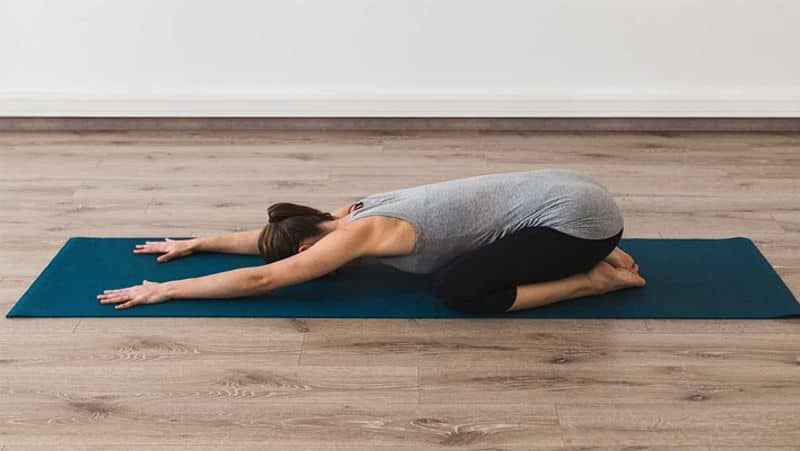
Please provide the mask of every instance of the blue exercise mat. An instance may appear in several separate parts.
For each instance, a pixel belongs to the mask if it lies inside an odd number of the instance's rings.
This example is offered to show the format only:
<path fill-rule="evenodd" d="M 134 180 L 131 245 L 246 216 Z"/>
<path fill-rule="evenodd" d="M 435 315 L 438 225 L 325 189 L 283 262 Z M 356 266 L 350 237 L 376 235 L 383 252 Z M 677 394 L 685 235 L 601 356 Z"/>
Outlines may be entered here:
<path fill-rule="evenodd" d="M 263 265 L 259 256 L 201 253 L 164 263 L 155 262 L 157 254 L 133 254 L 135 244 L 164 238 L 109 238 L 73 237 L 68 240 L 6 317 L 257 317 L 448 318 L 472 317 L 565 318 L 773 318 L 800 315 L 800 306 L 789 289 L 752 242 L 742 237 L 719 239 L 622 239 L 620 246 L 635 257 L 648 284 L 642 288 L 630 288 L 602 295 L 563 301 L 536 309 L 497 314 L 470 314 L 457 312 L 443 305 L 431 290 L 431 275 L 404 273 L 367 256 L 333 275 L 277 289 L 262 295 L 232 299 L 177 300 L 116 311 L 112 304 L 100 304 L 95 296 L 104 290 L 140 284 L 142 280 L 163 281 L 200 276 L 241 267 Z"/>

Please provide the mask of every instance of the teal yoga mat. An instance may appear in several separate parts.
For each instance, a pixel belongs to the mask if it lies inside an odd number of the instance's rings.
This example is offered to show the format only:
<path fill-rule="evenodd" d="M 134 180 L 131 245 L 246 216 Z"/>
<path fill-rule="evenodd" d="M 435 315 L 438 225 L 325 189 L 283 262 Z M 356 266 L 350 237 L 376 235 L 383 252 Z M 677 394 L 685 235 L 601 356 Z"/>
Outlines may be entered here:
<path fill-rule="evenodd" d="M 328 277 L 324 277 L 247 298 L 205 300 L 180 300 L 119 310 L 97 301 L 96 295 L 104 290 L 139 284 L 142 280 L 163 281 L 204 275 L 236 268 L 263 264 L 260 257 L 211 253 L 201 253 L 165 263 L 156 262 L 156 254 L 133 254 L 135 244 L 164 238 L 110 238 L 74 237 L 69 239 L 7 315 L 11 317 L 259 317 L 450 318 L 466 317 L 561 318 L 772 318 L 800 315 L 800 307 L 792 294 L 751 240 L 741 237 L 718 239 L 622 239 L 620 246 L 635 257 L 648 284 L 642 288 L 632 288 L 601 295 L 568 300 L 535 309 L 498 314 L 470 314 L 457 312 L 444 306 L 432 292 L 430 275 L 405 273 L 384 265 L 372 258 L 366 257 Z"/>

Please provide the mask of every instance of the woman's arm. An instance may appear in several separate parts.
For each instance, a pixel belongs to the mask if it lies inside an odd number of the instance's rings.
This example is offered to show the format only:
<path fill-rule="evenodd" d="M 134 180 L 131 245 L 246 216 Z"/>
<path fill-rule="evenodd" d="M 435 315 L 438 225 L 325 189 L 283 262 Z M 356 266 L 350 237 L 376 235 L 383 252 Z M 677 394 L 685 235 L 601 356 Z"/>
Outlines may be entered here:
<path fill-rule="evenodd" d="M 334 230 L 326 235 L 309 248 L 288 258 L 260 266 L 241 268 L 200 277 L 182 279 L 160 283 L 145 281 L 140 285 L 120 289 L 106 290 L 97 297 L 101 303 L 115 303 L 117 309 L 129 308 L 136 305 L 157 303 L 172 299 L 195 298 L 225 298 L 247 296 L 263 293 L 283 286 L 295 284 L 322 276 L 359 257 L 370 254 L 375 247 L 380 236 L 368 222 L 361 222 L 345 229 Z"/>
<path fill-rule="evenodd" d="M 259 255 L 258 243 L 257 240 L 263 228 L 244 231 L 206 237 L 202 237 L 194 238 L 191 244 L 191 248 L 193 252 L 202 251 Z M 331 212 L 333 217 L 340 218 L 348 214 L 351 210 L 354 204 L 350 203 Z"/>
<path fill-rule="evenodd" d="M 236 269 L 193 278 L 180 279 L 163 283 L 166 297 L 170 299 L 193 298 L 227 298 L 249 296 L 269 291 L 265 276 L 266 265 Z"/>
<path fill-rule="evenodd" d="M 255 267 L 241 268 L 196 278 L 182 279 L 165 283 L 168 297 L 172 299 L 188 298 L 233 297 L 255 295 L 289 285 L 293 285 L 320 277 L 353 260 L 369 253 L 374 241 L 371 237 L 375 235 L 368 223 L 362 223 L 348 229 L 335 230 L 326 235 L 312 246 L 302 252 L 275 262 Z"/>
<path fill-rule="evenodd" d="M 262 228 L 205 237 L 193 238 L 192 249 L 194 252 L 201 251 L 229 253 L 259 255 L 259 250 L 257 241 Z"/>
<path fill-rule="evenodd" d="M 230 233 L 214 236 L 177 240 L 167 238 L 163 241 L 146 241 L 145 243 L 136 245 L 133 253 L 142 254 L 162 253 L 157 259 L 158 262 L 166 262 L 178 258 L 184 257 L 201 251 L 259 255 L 257 239 L 262 229 L 253 229 L 251 230 Z"/>
<path fill-rule="evenodd" d="M 143 280 L 142 284 L 120 289 L 105 290 L 96 297 L 101 304 L 116 304 L 115 309 L 124 309 L 137 305 L 158 303 L 173 299 L 190 298 L 224 298 L 248 296 L 258 294 L 268 290 L 264 276 L 264 266 L 256 266 L 236 269 L 194 278 L 188 278 L 164 282 L 155 282 Z"/>

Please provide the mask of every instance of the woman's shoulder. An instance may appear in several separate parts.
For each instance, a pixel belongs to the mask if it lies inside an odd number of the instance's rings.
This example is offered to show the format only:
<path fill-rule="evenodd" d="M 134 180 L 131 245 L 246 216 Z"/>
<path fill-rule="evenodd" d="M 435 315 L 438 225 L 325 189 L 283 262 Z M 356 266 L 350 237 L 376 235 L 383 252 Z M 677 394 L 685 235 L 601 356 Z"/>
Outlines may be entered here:
<path fill-rule="evenodd" d="M 414 249 L 417 238 L 417 230 L 409 221 L 396 217 L 377 214 L 373 215 L 360 217 L 349 222 L 346 227 L 370 242 L 370 256 L 391 256 L 408 254 Z"/>

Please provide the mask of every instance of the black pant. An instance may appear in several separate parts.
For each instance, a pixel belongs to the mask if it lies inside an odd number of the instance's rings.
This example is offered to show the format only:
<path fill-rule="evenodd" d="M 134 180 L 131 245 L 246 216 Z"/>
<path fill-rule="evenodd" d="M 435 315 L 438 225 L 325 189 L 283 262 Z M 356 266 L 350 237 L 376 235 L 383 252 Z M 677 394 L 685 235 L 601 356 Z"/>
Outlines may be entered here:
<path fill-rule="evenodd" d="M 596 240 L 577 238 L 548 227 L 528 227 L 515 232 L 484 246 L 457 257 L 436 270 L 433 275 L 433 288 L 438 297 L 450 308 L 466 313 L 499 313 L 507 311 L 514 303 L 517 293 L 516 286 L 560 279 L 588 270 L 601 261 L 615 248 L 621 238 L 623 231 L 609 238 Z"/>

